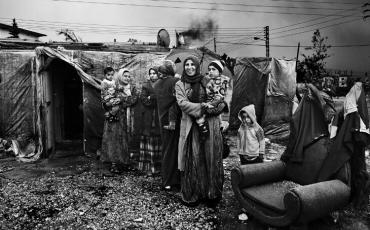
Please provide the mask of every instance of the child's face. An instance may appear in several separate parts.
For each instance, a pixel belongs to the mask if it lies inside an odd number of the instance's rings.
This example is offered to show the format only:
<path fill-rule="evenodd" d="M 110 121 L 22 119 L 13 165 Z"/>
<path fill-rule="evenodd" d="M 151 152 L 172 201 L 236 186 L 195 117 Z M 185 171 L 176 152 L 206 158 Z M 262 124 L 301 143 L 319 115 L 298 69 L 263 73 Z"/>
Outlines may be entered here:
<path fill-rule="evenodd" d="M 106 72 L 105 77 L 106 79 L 111 81 L 112 80 L 114 75 L 114 71 L 111 71 L 107 73 Z"/>
<path fill-rule="evenodd" d="M 246 112 L 242 112 L 241 115 L 244 122 L 249 125 L 252 124 L 252 121 Z"/>
<path fill-rule="evenodd" d="M 212 78 L 215 78 L 219 76 L 220 74 L 219 70 L 213 66 L 209 66 L 208 69 L 209 76 Z"/>

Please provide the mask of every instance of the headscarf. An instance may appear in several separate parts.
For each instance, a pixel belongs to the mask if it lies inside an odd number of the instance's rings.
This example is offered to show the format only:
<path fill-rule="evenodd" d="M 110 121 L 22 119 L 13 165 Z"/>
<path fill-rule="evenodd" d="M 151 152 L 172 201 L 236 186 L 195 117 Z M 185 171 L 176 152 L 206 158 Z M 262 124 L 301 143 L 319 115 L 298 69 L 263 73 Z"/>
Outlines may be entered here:
<path fill-rule="evenodd" d="M 186 58 L 183 63 L 183 71 L 181 79 L 181 81 L 192 84 L 194 83 L 198 83 L 202 80 L 203 76 L 200 73 L 200 64 L 199 59 L 194 56 L 190 56 Z M 192 60 L 195 66 L 196 66 L 195 75 L 193 76 L 188 76 L 186 73 L 185 69 L 185 65 L 188 60 Z"/>
<path fill-rule="evenodd" d="M 129 72 L 130 74 L 130 71 L 126 68 L 121 68 L 123 69 L 119 69 L 119 70 L 115 76 L 114 77 L 117 84 L 122 84 L 122 80 L 121 80 L 123 75 L 125 72 Z M 130 84 L 130 83 L 131 82 L 127 83 Z"/>
<path fill-rule="evenodd" d="M 175 65 L 172 61 L 168 60 L 165 60 L 163 64 L 158 68 L 158 72 L 163 74 L 165 76 L 174 76 L 175 74 Z"/>

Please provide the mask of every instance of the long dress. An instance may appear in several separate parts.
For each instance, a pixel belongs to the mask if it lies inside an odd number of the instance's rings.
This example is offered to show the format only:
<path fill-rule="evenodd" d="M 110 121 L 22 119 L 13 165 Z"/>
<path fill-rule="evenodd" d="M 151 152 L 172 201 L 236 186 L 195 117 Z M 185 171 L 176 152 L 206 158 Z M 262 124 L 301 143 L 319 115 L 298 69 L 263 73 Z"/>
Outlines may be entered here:
<path fill-rule="evenodd" d="M 168 77 L 164 79 L 160 79 L 155 83 L 154 88 L 157 98 L 157 102 L 160 125 L 161 136 L 162 142 L 162 170 L 161 168 L 162 182 L 163 186 L 172 186 L 180 184 L 180 179 L 177 162 L 178 156 L 178 145 L 180 125 L 179 109 L 176 103 L 176 98 L 174 95 L 174 87 L 178 79 L 173 77 Z M 168 125 L 170 121 L 174 121 L 176 125 L 175 130 L 167 130 L 162 127 Z"/>
<path fill-rule="evenodd" d="M 142 87 L 142 92 L 140 96 L 141 108 L 138 112 L 140 113 L 140 117 L 142 122 L 142 126 L 140 132 L 140 147 L 138 163 L 138 169 L 144 172 L 151 173 L 155 174 L 160 172 L 161 168 L 161 163 L 162 157 L 161 150 L 161 146 L 160 127 L 159 122 L 157 102 L 153 87 L 150 82 L 145 82 Z M 150 96 L 150 99 L 147 97 Z"/>
<path fill-rule="evenodd" d="M 182 112 L 179 146 L 179 168 L 182 174 L 181 181 L 181 188 L 182 198 L 184 202 L 191 203 L 197 202 L 201 200 L 221 200 L 224 180 L 224 172 L 222 159 L 223 149 L 223 141 L 220 129 L 221 121 L 219 115 L 222 111 L 205 116 L 209 126 L 209 135 L 205 141 L 201 143 L 200 134 L 195 119 L 203 114 L 203 110 L 200 103 L 194 103 L 189 101 L 188 96 L 191 89 L 190 84 L 179 81 L 175 85 L 176 93 L 176 98 Z M 201 87 L 200 96 L 204 98 L 205 89 Z"/>
<path fill-rule="evenodd" d="M 103 105 L 106 110 L 106 112 L 102 142 L 102 146 L 101 159 L 104 162 L 116 163 L 126 165 L 130 164 L 130 155 L 128 145 L 129 139 L 128 124 L 130 124 L 130 116 L 128 116 L 128 108 L 136 103 L 137 99 L 137 95 L 132 95 L 130 96 L 125 94 L 123 88 L 119 86 L 115 86 L 114 91 L 102 89 L 102 97 Z"/>

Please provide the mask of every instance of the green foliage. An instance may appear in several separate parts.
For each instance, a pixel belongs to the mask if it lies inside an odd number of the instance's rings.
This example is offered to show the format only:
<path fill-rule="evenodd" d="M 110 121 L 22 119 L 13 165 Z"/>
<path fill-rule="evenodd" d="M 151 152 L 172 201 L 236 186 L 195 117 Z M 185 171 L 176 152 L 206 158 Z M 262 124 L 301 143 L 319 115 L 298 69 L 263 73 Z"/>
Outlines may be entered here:
<path fill-rule="evenodd" d="M 328 37 L 322 37 L 319 30 L 316 30 L 312 37 L 312 45 L 309 49 L 313 51 L 312 55 L 308 55 L 302 54 L 304 60 L 298 63 L 297 69 L 298 75 L 298 82 L 305 82 L 316 83 L 321 82 L 323 77 L 327 76 L 327 72 L 325 66 L 326 64 L 325 59 L 329 57 L 328 50 L 331 46 L 326 44 Z"/>

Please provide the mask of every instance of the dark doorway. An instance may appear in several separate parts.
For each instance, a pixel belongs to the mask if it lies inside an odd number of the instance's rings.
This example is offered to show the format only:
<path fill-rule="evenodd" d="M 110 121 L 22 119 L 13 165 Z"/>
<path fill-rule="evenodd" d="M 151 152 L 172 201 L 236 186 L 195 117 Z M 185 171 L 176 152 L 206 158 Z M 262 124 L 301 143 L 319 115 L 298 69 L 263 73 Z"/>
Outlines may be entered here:
<path fill-rule="evenodd" d="M 71 152 L 66 155 L 80 153 L 82 150 L 83 144 L 83 97 L 82 82 L 80 77 L 74 67 L 63 61 L 58 59 L 53 59 L 48 67 L 48 74 L 49 72 L 52 88 L 51 92 L 52 94 L 51 107 L 53 115 L 52 118 L 55 149 L 58 153 L 58 150 L 66 151 L 66 150 Z"/>
<path fill-rule="evenodd" d="M 79 77 L 76 72 L 73 68 L 69 66 L 69 68 L 64 69 L 65 73 L 64 84 L 63 83 L 64 89 L 64 139 L 71 140 L 79 140 L 83 138 L 83 112 L 82 107 L 83 109 L 82 102 L 83 104 L 82 95 L 82 83 Z"/>

